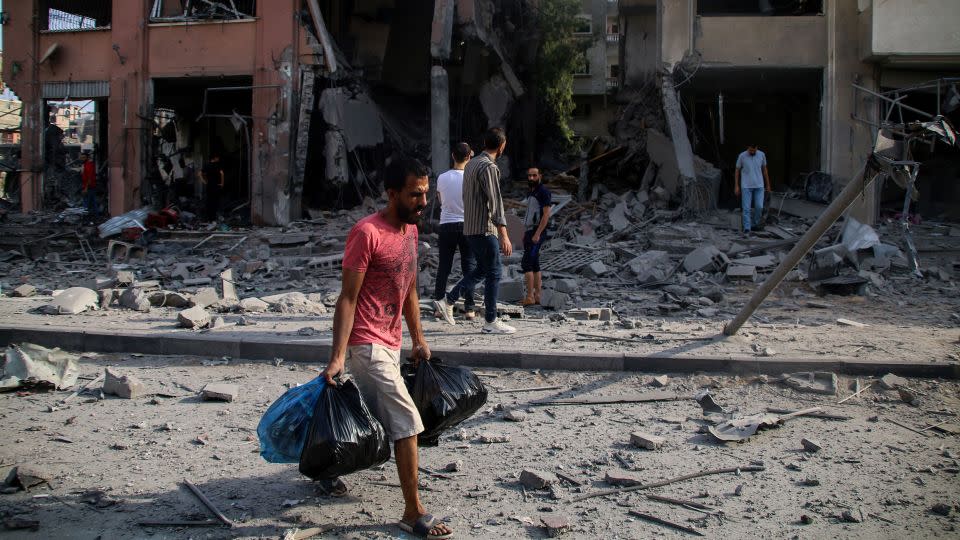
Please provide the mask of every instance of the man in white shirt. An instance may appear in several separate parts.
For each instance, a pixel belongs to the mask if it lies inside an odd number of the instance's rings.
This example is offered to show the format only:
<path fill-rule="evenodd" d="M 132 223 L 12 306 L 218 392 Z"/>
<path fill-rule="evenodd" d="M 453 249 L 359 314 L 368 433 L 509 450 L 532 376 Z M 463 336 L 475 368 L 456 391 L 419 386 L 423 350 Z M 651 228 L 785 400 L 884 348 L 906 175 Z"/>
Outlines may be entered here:
<path fill-rule="evenodd" d="M 467 143 L 461 142 L 454 146 L 451 156 L 454 163 L 452 169 L 440 175 L 437 181 L 437 196 L 441 204 L 440 224 L 438 245 L 439 249 L 439 260 L 433 299 L 438 300 L 445 297 L 447 284 L 456 251 L 460 249 L 461 269 L 464 276 L 474 270 L 476 263 L 463 232 L 464 222 L 463 181 L 464 168 L 473 155 L 473 151 Z M 472 320 L 475 316 L 475 303 L 472 287 L 464 292 L 465 319 Z"/>
<path fill-rule="evenodd" d="M 739 155 L 736 163 L 735 182 L 735 195 L 741 196 L 742 219 L 744 236 L 749 236 L 752 229 L 759 227 L 764 201 L 764 191 L 772 191 L 765 154 L 758 150 L 757 144 L 749 144 L 746 150 Z"/>

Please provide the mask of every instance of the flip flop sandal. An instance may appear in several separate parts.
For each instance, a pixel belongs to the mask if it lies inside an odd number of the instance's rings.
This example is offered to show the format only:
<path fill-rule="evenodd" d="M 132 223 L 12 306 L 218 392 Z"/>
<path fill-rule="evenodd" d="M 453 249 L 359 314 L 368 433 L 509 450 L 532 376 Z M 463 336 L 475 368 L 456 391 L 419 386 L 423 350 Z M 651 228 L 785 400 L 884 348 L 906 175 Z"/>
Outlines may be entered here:
<path fill-rule="evenodd" d="M 328 495 L 334 497 L 342 497 L 346 495 L 349 490 L 346 484 L 339 478 L 331 480 L 327 479 L 322 479 L 317 481 L 321 490 L 325 492 Z"/>
<path fill-rule="evenodd" d="M 430 530 L 443 522 L 434 518 L 431 514 L 426 514 L 419 517 L 412 525 L 401 520 L 397 525 L 406 532 L 430 540 L 443 540 L 453 537 L 453 532 L 437 535 L 430 534 Z"/>

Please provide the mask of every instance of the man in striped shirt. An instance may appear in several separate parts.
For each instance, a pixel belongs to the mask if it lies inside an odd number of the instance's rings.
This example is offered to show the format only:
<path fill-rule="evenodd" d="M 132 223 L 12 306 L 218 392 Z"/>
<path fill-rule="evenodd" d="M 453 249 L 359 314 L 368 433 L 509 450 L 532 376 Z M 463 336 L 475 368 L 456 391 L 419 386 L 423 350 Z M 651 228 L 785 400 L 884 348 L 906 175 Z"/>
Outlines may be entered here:
<path fill-rule="evenodd" d="M 483 333 L 511 334 L 517 332 L 515 328 L 504 323 L 497 318 L 497 297 L 502 268 L 500 254 L 509 257 L 512 253 L 512 245 L 509 239 L 500 188 L 500 171 L 495 161 L 505 150 L 506 138 L 501 128 L 490 128 L 484 136 L 484 151 L 469 162 L 464 169 L 463 198 L 464 208 L 464 235 L 477 262 L 475 270 L 462 278 L 445 297 L 435 301 L 436 310 L 449 324 L 454 325 L 453 306 L 464 291 L 470 291 L 480 279 L 484 279 L 485 324 L 482 328 Z"/>

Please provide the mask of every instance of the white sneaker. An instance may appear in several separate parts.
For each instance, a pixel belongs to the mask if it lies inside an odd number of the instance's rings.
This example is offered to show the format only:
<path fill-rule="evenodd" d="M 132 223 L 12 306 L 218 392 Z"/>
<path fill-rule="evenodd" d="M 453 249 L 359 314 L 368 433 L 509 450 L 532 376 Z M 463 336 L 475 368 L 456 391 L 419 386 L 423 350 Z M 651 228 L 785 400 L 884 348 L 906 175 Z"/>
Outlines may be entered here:
<path fill-rule="evenodd" d="M 445 297 L 434 301 L 434 305 L 438 315 L 451 325 L 456 325 L 453 313 L 453 306 L 448 303 Z"/>
<path fill-rule="evenodd" d="M 485 324 L 482 329 L 482 333 L 511 334 L 517 332 L 516 328 L 504 323 L 498 318 L 493 321 Z"/>

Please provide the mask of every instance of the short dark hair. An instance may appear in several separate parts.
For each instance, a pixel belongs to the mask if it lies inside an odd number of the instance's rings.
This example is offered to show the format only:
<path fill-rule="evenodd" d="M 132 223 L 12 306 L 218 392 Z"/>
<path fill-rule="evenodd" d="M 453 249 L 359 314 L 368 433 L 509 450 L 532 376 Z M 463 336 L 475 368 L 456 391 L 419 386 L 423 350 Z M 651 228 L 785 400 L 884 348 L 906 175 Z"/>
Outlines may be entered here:
<path fill-rule="evenodd" d="M 399 191 L 403 190 L 409 175 L 418 178 L 429 175 L 429 170 L 425 165 L 415 158 L 407 156 L 401 156 L 391 161 L 386 168 L 383 182 L 385 189 Z"/>
<path fill-rule="evenodd" d="M 470 146 L 465 142 L 461 142 L 454 145 L 452 152 L 454 158 L 457 163 L 462 162 L 468 159 L 472 150 Z"/>
<path fill-rule="evenodd" d="M 496 150 L 506 141 L 506 137 L 502 128 L 494 127 L 487 130 L 483 138 L 485 150 Z"/>
<path fill-rule="evenodd" d="M 750 148 L 758 148 L 758 144 L 748 143 L 747 147 Z"/>

